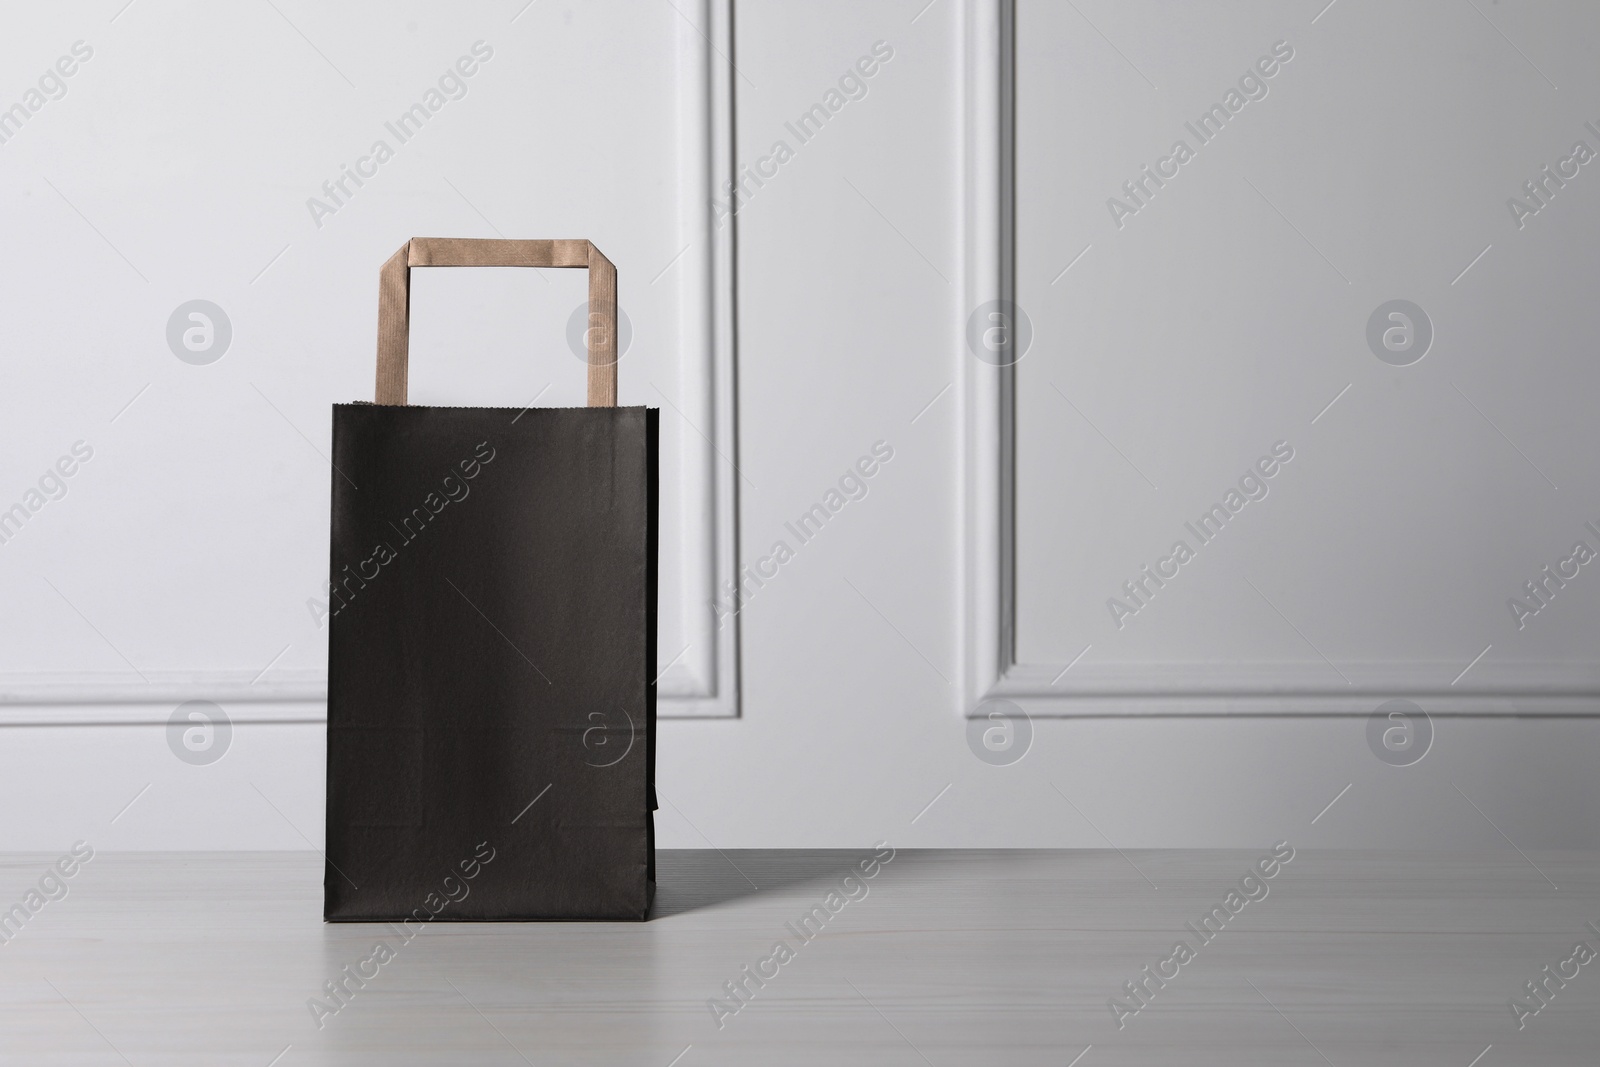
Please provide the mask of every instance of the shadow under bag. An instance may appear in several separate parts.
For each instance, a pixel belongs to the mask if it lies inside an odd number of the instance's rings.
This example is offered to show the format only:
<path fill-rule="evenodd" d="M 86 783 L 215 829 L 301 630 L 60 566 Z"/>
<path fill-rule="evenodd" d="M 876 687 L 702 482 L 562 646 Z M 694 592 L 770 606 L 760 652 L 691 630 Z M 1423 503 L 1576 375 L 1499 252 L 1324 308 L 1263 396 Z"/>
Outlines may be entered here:
<path fill-rule="evenodd" d="M 645 919 L 652 899 L 658 519 L 658 410 L 616 405 L 616 271 L 589 241 L 414 239 L 382 266 L 376 402 L 334 405 L 327 757 L 325 920 L 358 921 L 511 920 Z M 588 408 L 556 409 L 407 406 L 406 402 L 410 269 L 419 266 L 587 267 L 590 303 Z"/>

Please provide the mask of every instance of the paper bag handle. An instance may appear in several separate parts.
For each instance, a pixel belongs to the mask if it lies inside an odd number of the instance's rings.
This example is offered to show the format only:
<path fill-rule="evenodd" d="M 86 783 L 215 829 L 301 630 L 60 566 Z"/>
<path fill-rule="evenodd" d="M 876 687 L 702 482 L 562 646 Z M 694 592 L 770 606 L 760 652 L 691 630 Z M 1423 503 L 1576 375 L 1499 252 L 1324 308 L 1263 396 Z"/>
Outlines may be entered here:
<path fill-rule="evenodd" d="M 407 404 L 410 268 L 417 266 L 503 266 L 589 269 L 589 329 L 585 331 L 588 349 L 588 407 L 615 407 L 617 402 L 617 302 L 615 266 L 588 240 L 533 240 L 412 238 L 381 267 L 375 401 L 378 405 L 403 405 Z"/>

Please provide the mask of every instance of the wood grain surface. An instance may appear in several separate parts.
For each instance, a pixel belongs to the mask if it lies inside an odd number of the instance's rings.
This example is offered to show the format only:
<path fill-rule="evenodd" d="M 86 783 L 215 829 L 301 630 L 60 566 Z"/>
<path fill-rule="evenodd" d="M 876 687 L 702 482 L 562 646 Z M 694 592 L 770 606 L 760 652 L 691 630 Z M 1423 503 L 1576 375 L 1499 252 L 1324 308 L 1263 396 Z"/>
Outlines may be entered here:
<path fill-rule="evenodd" d="M 321 858 L 313 853 L 97 854 L 0 949 L 0 1064 L 297 1066 L 319 1064 L 454 1065 L 965 1064 L 1416 1065 L 1596 1064 L 1600 1055 L 1600 961 L 1584 967 L 1520 1031 L 1508 1003 L 1581 940 L 1600 946 L 1600 858 L 1592 854 L 1300 852 L 1120 1029 L 1107 1002 L 1162 957 L 1252 869 L 1261 852 L 900 852 L 865 879 L 859 865 L 872 851 L 661 852 L 660 893 L 652 920 L 641 924 L 428 924 L 407 943 L 389 926 L 321 924 Z M 384 941 L 393 952 L 370 979 L 319 1020 L 307 1004 Z M 22 900 L 56 856 L 7 854 L 0 863 L 0 908 Z M 740 981 L 747 965 L 772 974 L 742 1005 L 729 1000 L 723 983 Z M 795 935 L 796 924 L 819 908 L 826 917 L 809 941 Z M 767 962 L 780 939 L 792 948 L 787 962 Z M 738 1006 L 716 1020 L 709 999 Z"/>

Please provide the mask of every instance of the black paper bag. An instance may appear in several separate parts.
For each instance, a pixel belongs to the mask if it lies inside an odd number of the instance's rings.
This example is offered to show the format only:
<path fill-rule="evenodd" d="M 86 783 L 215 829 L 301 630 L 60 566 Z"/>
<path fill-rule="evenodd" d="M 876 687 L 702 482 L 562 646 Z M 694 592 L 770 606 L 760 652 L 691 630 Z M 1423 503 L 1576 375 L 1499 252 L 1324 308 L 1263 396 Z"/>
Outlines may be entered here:
<path fill-rule="evenodd" d="M 644 919 L 654 890 L 653 844 L 657 549 L 658 411 L 616 407 L 615 269 L 588 241 L 489 241 L 416 238 L 390 259 L 381 272 L 377 402 L 334 406 L 326 815 L 325 920 L 422 922 L 441 920 Z M 412 266 L 586 267 L 590 271 L 589 406 L 578 410 L 406 406 L 409 275 Z"/>

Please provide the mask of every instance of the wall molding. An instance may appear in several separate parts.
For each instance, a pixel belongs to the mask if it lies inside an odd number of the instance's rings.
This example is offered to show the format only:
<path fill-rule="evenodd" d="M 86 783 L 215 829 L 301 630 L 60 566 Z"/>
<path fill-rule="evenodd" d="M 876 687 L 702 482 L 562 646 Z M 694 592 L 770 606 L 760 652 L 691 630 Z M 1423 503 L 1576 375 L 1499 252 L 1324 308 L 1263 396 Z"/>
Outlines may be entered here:
<path fill-rule="evenodd" d="M 1013 664 L 1010 598 L 1009 550 L 1011 449 L 1003 409 L 1011 396 L 1012 370 L 978 361 L 966 347 L 964 320 L 955 329 L 960 367 L 959 422 L 964 447 L 959 450 L 962 481 L 960 526 L 964 573 L 961 595 L 963 633 L 961 689 L 964 715 L 974 715 Z M 962 13 L 961 196 L 961 314 L 999 297 L 1004 290 L 1002 243 L 1009 229 L 1006 213 L 1010 202 L 1001 169 L 1010 138 L 1002 132 L 1003 70 L 1002 0 L 965 0 Z"/>
<path fill-rule="evenodd" d="M 721 587 L 737 578 L 735 218 L 718 225 L 711 206 L 721 184 L 734 175 L 734 89 L 729 57 L 733 56 L 733 0 L 703 0 L 698 8 L 679 9 L 699 17 L 700 25 L 680 28 L 702 47 L 673 46 L 678 63 L 679 136 L 678 177 L 687 194 L 679 203 L 678 228 L 689 242 L 709 248 L 709 254 L 684 260 L 701 264 L 694 283 L 685 287 L 682 314 L 680 395 L 669 399 L 710 413 L 685 439 L 685 478 L 668 490 L 683 494 L 686 514 L 701 516 L 693 537 L 685 537 L 683 629 L 691 638 L 683 650 L 660 649 L 659 716 L 666 718 L 735 718 L 739 716 L 738 616 L 719 626 L 712 606 Z M 77 722 L 164 722 L 173 705 L 189 700 L 208 700 L 223 706 L 235 721 L 326 721 L 326 670 L 270 670 L 259 676 L 240 670 L 206 668 L 181 671 L 0 673 L 0 725 L 49 725 Z"/>
<path fill-rule="evenodd" d="M 1122 717 L 1192 715 L 1367 715 L 1389 698 L 1412 699 L 1431 715 L 1600 715 L 1600 664 L 1561 663 L 1500 665 L 1455 683 L 1465 663 L 1408 660 L 1344 665 L 1362 684 L 1342 683 L 1324 662 L 1243 664 L 1161 663 L 1133 667 L 1084 663 L 1018 664 L 1015 652 L 1015 372 L 974 359 L 965 344 L 966 314 L 989 301 L 1015 298 L 1015 0 L 966 0 L 963 7 L 961 141 L 964 159 L 961 188 L 962 318 L 957 328 L 960 366 L 961 512 L 958 527 L 963 567 L 961 598 L 963 715 L 977 717 L 984 702 L 1001 697 L 1040 717 Z"/>
<path fill-rule="evenodd" d="M 698 462 L 704 474 L 699 502 L 712 536 L 687 569 L 686 588 L 695 590 L 682 605 L 690 641 L 676 662 L 665 662 L 658 684 L 659 716 L 685 718 L 727 718 L 739 716 L 738 616 L 721 626 L 713 608 L 719 589 L 738 580 L 737 520 L 736 267 L 736 217 L 731 215 L 720 226 L 712 208 L 721 185 L 735 176 L 735 117 L 733 0 L 702 0 L 705 47 L 679 51 L 680 61 L 693 66 L 693 76 L 679 83 L 704 87 L 684 101 L 683 123 L 692 147 L 681 156 L 683 187 L 702 190 L 704 195 L 679 202 L 685 229 L 691 240 L 705 240 L 709 246 L 698 307 L 686 308 L 683 321 L 690 324 L 698 313 L 703 327 L 684 331 L 683 352 L 703 353 L 701 371 L 694 384 L 703 390 L 711 425 L 698 428 L 692 439 L 705 435 Z M 662 660 L 673 654 L 662 649 Z"/>

